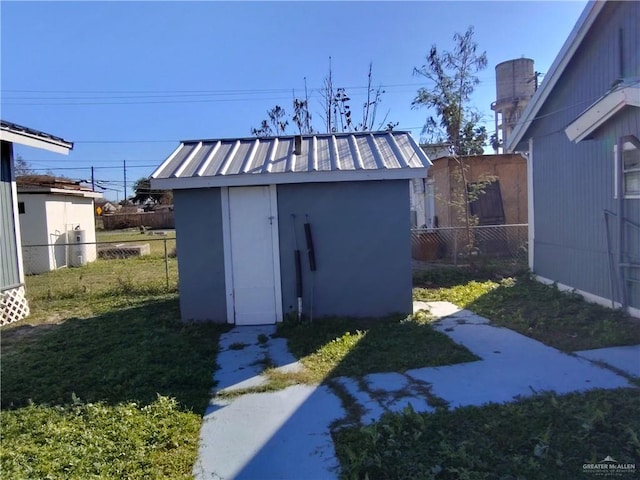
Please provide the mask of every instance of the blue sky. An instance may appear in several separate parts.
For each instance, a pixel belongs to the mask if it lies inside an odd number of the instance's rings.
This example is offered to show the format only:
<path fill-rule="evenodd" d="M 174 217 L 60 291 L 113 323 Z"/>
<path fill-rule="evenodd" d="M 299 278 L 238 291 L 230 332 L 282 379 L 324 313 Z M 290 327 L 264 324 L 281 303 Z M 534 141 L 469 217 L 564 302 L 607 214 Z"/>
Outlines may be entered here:
<path fill-rule="evenodd" d="M 120 192 L 106 191 L 107 198 L 123 199 L 123 160 L 127 161 L 128 196 L 134 179 L 149 175 L 183 139 L 247 137 L 252 126 L 258 126 L 269 108 L 277 104 L 290 111 L 293 90 L 301 96 L 306 76 L 314 124 L 322 129 L 319 89 L 326 75 L 331 55 L 335 86 L 347 87 L 354 109 L 364 101 L 368 62 L 373 62 L 374 86 L 382 85 L 385 91 L 377 116 L 399 123 L 397 130 L 410 130 L 417 140 L 428 111 L 411 109 L 411 102 L 423 80 L 412 75 L 413 67 L 421 66 L 431 45 L 450 50 L 453 34 L 473 25 L 479 49 L 487 52 L 489 67 L 478 75 L 481 81 L 473 98 L 473 105 L 485 115 L 488 130 L 493 131 L 493 114 L 489 105 L 495 98 L 495 64 L 523 56 L 535 59 L 535 71 L 546 72 L 585 7 L 585 1 L 505 2 L 160 2 L 0 2 L 1 28 L 1 116 L 5 120 L 48 132 L 76 143 L 68 157 L 19 146 L 15 150 L 36 169 L 75 178 L 90 178 L 90 167 L 94 165 L 96 178 Z"/>

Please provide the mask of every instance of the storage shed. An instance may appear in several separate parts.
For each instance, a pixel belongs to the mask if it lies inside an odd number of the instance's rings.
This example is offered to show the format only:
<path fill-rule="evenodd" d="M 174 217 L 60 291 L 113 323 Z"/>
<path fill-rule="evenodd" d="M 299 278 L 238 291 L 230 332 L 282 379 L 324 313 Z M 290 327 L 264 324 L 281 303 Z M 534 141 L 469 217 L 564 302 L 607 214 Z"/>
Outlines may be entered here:
<path fill-rule="evenodd" d="M 80 185 L 77 181 L 45 175 L 29 175 L 17 178 L 18 208 L 20 220 L 20 228 L 23 247 L 23 260 L 26 274 L 38 274 L 64 267 L 77 267 L 97 259 L 94 211 L 94 200 L 102 197 L 102 194 Z"/>
<path fill-rule="evenodd" d="M 412 308 L 411 281 L 409 179 L 425 177 L 430 161 L 407 132 L 365 132 L 344 134 L 324 134 L 280 137 L 184 141 L 151 176 L 152 189 L 173 189 L 177 240 L 181 313 L 184 320 L 206 320 L 243 325 L 277 323 L 287 314 L 316 318 L 330 316 L 382 316 L 394 313 L 410 313 Z"/>

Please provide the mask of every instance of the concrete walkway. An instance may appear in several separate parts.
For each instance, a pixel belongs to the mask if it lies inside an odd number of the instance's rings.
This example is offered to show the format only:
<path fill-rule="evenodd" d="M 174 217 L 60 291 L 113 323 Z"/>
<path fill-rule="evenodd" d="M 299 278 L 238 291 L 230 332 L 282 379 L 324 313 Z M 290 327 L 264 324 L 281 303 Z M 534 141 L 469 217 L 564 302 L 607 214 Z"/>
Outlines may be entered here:
<path fill-rule="evenodd" d="M 361 423 L 375 422 L 386 411 L 400 411 L 410 404 L 415 411 L 433 411 L 435 405 L 445 402 L 452 408 L 496 402 L 503 403 L 552 389 L 559 394 L 596 388 L 614 388 L 631 386 L 620 370 L 635 374 L 637 347 L 597 351 L 581 352 L 577 355 L 566 354 L 510 330 L 493 326 L 484 318 L 445 302 L 414 302 L 414 310 L 426 309 L 441 319 L 433 326 L 475 353 L 481 360 L 457 365 L 421 368 L 399 373 L 370 374 L 359 380 L 343 377 L 334 380 L 364 408 Z M 297 385 L 277 392 L 253 393 L 226 399 L 214 397 L 205 415 L 201 431 L 198 459 L 193 471 L 196 479 L 329 479 L 338 477 L 338 465 L 330 435 L 331 425 L 347 416 L 339 399 L 328 386 L 309 386 Z M 270 337 L 276 329 L 272 326 L 238 327 L 220 337 L 219 369 L 215 374 L 218 391 L 226 392 L 261 385 L 266 381 L 260 374 L 267 358 L 279 368 L 286 370 L 301 368 L 286 348 L 286 340 Z M 615 358 L 615 371 L 589 359 L 602 362 Z"/>
<path fill-rule="evenodd" d="M 330 434 L 330 424 L 345 415 L 339 399 L 325 386 L 296 385 L 277 392 L 254 393 L 226 399 L 215 396 L 205 414 L 200 434 L 199 454 L 194 470 L 196 480 L 213 479 L 315 479 L 336 478 L 338 466 Z M 261 374 L 267 357 L 280 370 L 291 371 L 301 367 L 288 351 L 285 338 L 271 338 L 276 326 L 236 327 L 220 337 L 220 352 L 217 359 L 220 368 L 214 375 L 220 393 L 261 386 L 266 380 Z"/>

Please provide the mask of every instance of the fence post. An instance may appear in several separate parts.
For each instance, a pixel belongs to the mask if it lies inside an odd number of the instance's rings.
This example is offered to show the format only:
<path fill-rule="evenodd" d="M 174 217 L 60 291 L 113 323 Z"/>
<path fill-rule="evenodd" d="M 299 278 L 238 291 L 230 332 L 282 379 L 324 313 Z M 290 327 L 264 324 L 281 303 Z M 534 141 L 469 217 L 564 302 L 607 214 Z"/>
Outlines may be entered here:
<path fill-rule="evenodd" d="M 167 242 L 167 238 L 163 238 L 164 246 L 164 254 L 165 268 L 166 286 L 168 292 L 169 290 L 169 278 L 168 259 Z"/>
<path fill-rule="evenodd" d="M 453 231 L 454 241 L 453 256 L 453 260 L 454 266 L 457 266 L 457 238 L 458 234 L 457 230 L 454 229 Z"/>

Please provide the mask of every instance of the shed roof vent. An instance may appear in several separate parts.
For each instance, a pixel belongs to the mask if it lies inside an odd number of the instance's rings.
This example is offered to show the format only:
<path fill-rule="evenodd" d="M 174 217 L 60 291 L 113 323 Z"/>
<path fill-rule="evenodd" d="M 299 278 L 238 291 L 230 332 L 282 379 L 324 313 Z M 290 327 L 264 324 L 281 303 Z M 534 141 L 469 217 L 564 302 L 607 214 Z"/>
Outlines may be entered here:
<path fill-rule="evenodd" d="M 294 154 L 299 156 L 302 152 L 302 136 L 297 134 L 294 138 Z"/>

